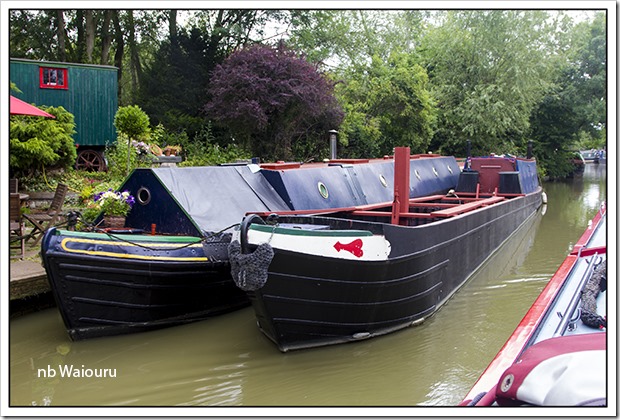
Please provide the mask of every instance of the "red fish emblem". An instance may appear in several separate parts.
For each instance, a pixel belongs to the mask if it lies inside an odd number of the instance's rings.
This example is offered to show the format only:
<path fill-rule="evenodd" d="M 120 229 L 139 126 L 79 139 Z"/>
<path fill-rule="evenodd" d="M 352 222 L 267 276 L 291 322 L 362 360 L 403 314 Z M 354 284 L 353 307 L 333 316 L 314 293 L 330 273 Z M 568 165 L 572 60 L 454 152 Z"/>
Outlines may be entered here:
<path fill-rule="evenodd" d="M 339 241 L 334 244 L 334 248 L 339 252 L 342 250 L 348 251 L 358 258 L 363 256 L 363 249 L 362 251 L 363 242 L 361 239 L 357 239 L 347 244 L 343 244 Z"/>

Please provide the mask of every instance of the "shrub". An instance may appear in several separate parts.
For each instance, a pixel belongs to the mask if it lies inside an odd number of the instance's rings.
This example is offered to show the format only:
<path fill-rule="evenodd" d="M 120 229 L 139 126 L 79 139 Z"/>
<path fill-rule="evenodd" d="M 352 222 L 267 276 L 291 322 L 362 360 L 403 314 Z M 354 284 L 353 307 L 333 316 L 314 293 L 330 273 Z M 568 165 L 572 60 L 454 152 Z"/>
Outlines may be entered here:
<path fill-rule="evenodd" d="M 69 168 L 74 164 L 77 156 L 75 145 L 72 136 L 75 132 L 74 116 L 63 108 L 64 107 L 41 107 L 47 112 L 55 116 L 55 119 L 27 116 L 11 115 L 10 120 L 9 165 L 15 176 L 29 176 L 45 168 Z"/>

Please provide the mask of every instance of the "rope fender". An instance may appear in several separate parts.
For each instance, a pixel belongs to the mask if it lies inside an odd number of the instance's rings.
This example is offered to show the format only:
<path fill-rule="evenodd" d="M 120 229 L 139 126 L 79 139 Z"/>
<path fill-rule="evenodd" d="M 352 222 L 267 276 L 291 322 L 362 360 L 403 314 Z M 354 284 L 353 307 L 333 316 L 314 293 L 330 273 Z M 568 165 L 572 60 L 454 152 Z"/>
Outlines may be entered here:
<path fill-rule="evenodd" d="M 582 292 L 581 301 L 581 321 L 586 325 L 593 328 L 599 329 L 607 327 L 606 320 L 605 318 L 597 314 L 597 309 L 596 298 L 600 292 L 605 291 L 607 286 L 606 271 L 606 260 L 597 265 L 591 277 L 586 284 Z"/>
<path fill-rule="evenodd" d="M 229 244 L 228 249 L 232 277 L 237 287 L 245 291 L 254 291 L 263 287 L 267 280 L 269 265 L 274 256 L 274 252 L 271 246 L 267 243 L 263 243 L 259 245 L 254 252 L 245 254 L 241 252 L 241 245 L 239 241 L 235 240 Z"/>

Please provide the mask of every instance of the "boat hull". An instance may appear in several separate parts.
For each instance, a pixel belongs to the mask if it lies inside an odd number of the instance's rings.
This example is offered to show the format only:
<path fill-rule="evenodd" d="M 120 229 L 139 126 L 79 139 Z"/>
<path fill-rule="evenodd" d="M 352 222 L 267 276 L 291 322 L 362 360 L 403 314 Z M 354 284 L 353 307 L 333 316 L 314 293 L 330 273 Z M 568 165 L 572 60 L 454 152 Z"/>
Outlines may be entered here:
<path fill-rule="evenodd" d="M 590 402 L 586 397 L 593 394 L 597 397 L 605 396 L 605 365 L 607 309 L 606 285 L 595 291 L 586 285 L 595 277 L 594 272 L 599 271 L 598 276 L 606 277 L 606 254 L 607 236 L 606 208 L 603 206 L 527 312 L 516 328 L 459 405 L 468 406 L 515 405 L 606 405 L 606 398 L 594 398 Z M 548 348 L 542 361 L 553 359 L 559 361 L 561 356 L 578 360 L 583 346 L 579 342 L 584 343 L 600 353 L 596 356 L 587 354 L 587 363 L 580 364 L 568 375 L 571 363 L 557 363 L 555 369 L 539 370 L 549 375 L 536 379 L 537 387 L 533 387 L 534 395 L 522 394 L 517 398 L 506 399 L 506 392 L 512 387 L 503 381 L 515 366 L 523 365 L 528 353 L 535 354 L 537 348 Z M 589 297 L 594 305 L 596 313 L 603 322 L 599 324 L 584 323 L 584 303 Z M 569 378 L 570 385 L 558 386 L 563 378 Z M 555 346 L 549 344 L 555 340 L 559 340 Z M 552 392 L 557 385 L 558 392 Z M 558 400 L 558 395 L 565 399 Z M 515 379 L 512 383 L 519 384 Z"/>
<path fill-rule="evenodd" d="M 197 321 L 249 305 L 247 297 L 238 289 L 230 278 L 229 265 L 225 260 L 227 241 L 203 244 L 196 238 L 171 242 L 163 237 L 159 241 L 153 237 L 147 242 L 140 242 L 140 235 L 121 236 L 129 239 L 125 242 L 99 234 L 85 234 L 51 229 L 46 233 L 42 246 L 42 259 L 57 304 L 70 337 L 75 340 L 145 331 Z"/>
<path fill-rule="evenodd" d="M 440 308 L 450 297 L 491 254 L 537 211 L 542 202 L 540 189 L 533 193 L 438 222 L 419 226 L 404 226 L 380 224 L 384 235 L 391 245 L 389 258 L 377 261 L 366 261 L 320 256 L 274 248 L 274 256 L 269 266 L 267 283 L 261 288 L 248 293 L 261 330 L 283 351 L 356 341 L 388 333 L 422 322 Z M 321 223 L 321 217 L 313 217 L 317 223 Z M 378 228 L 369 224 L 369 230 Z M 356 228 L 364 226 L 362 221 Z"/>

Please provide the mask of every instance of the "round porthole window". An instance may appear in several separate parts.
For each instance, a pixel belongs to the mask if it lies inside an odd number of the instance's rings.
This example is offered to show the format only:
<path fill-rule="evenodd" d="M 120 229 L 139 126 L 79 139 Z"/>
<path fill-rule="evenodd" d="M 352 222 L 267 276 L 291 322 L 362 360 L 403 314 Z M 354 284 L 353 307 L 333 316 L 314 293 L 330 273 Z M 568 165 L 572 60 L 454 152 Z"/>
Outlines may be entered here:
<path fill-rule="evenodd" d="M 318 190 L 321 196 L 325 199 L 327 199 L 329 195 L 328 189 L 327 188 L 325 184 L 319 181 L 317 185 L 318 186 Z"/>
<path fill-rule="evenodd" d="M 452 169 L 451 166 L 447 165 L 448 172 L 449 171 L 452 175 L 453 171 Z"/>
<path fill-rule="evenodd" d="M 387 188 L 388 186 L 387 180 L 383 174 L 381 174 L 379 175 L 380 183 L 381 183 L 383 187 Z"/>
<path fill-rule="evenodd" d="M 435 176 L 438 177 L 439 177 L 439 175 L 436 169 L 433 167 L 432 170 Z"/>
<path fill-rule="evenodd" d="M 151 199 L 151 195 L 150 190 L 144 187 L 141 187 L 137 192 L 136 196 L 137 198 L 138 203 L 142 205 L 145 205 L 149 203 Z"/>
<path fill-rule="evenodd" d="M 415 175 L 418 179 L 419 180 L 421 180 L 421 176 L 418 170 L 416 168 L 414 171 Z"/>

